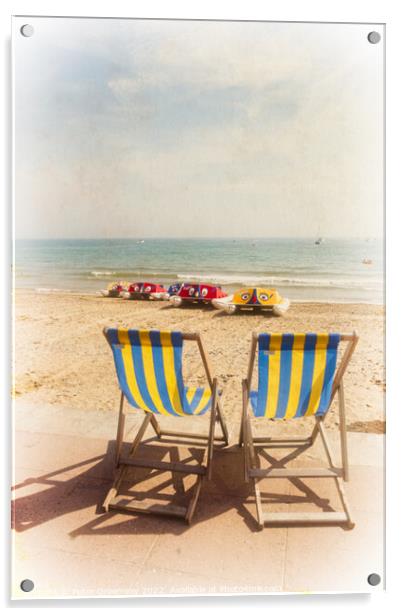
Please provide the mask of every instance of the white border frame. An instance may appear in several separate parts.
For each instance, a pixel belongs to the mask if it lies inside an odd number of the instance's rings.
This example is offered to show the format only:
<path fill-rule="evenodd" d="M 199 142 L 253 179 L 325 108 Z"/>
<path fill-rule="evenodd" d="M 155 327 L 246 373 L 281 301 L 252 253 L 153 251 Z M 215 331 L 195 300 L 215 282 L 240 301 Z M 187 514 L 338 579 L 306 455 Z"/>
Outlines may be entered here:
<path fill-rule="evenodd" d="M 386 23 L 387 35 L 387 98 L 386 103 L 387 145 L 386 211 L 387 343 L 386 357 L 388 388 L 387 398 L 388 420 L 387 455 L 387 576 L 387 591 L 370 595 L 304 596 L 251 596 L 187 598 L 167 599 L 105 599 L 75 600 L 68 609 L 83 607 L 135 607 L 138 612 L 139 606 L 158 607 L 169 612 L 191 605 L 193 610 L 202 611 L 213 605 L 233 611 L 235 604 L 239 610 L 252 603 L 256 608 L 259 604 L 262 609 L 280 607 L 282 614 L 304 606 L 310 611 L 326 609 L 327 614 L 337 613 L 348 606 L 356 611 L 377 614 L 381 608 L 391 612 L 393 602 L 400 604 L 399 588 L 400 584 L 399 575 L 401 547 L 402 491 L 397 487 L 400 483 L 400 436 L 402 432 L 402 416 L 397 395 L 400 378 L 398 368 L 397 349 L 402 339 L 402 320 L 396 312 L 400 303 L 399 265 L 402 260 L 399 228 L 400 184 L 400 150 L 402 96 L 399 76 L 402 51 L 400 32 L 401 10 L 397 3 L 390 0 L 353 0 L 339 0 L 335 4 L 317 0 L 284 0 L 274 5 L 256 0 L 209 0 L 193 3 L 183 0 L 152 0 L 136 2 L 121 0 L 92 2 L 88 0 L 30 1 L 13 2 L 6 0 L 2 3 L 0 24 L 4 54 L 1 67 L 3 87 L 2 108 L 3 147 L 1 151 L 3 177 L 2 242 L 2 255 L 5 266 L 1 270 L 0 287 L 3 291 L 1 340 L 9 340 L 10 323 L 9 292 L 11 285 L 9 270 L 11 245 L 10 240 L 11 159 L 10 152 L 11 131 L 10 127 L 11 105 L 10 98 L 9 43 L 11 28 L 10 15 L 34 15 L 106 17 L 132 17 L 247 20 Z M 10 424 L 4 412 L 9 408 L 8 395 L 10 383 L 10 348 L 3 341 L 0 367 L 5 425 L 3 429 L 3 468 L 11 468 L 8 460 Z M 5 476 L 3 485 L 7 503 L 2 528 L 5 533 L 3 545 L 8 543 L 9 528 L 8 499 L 9 476 Z M 24 607 L 65 607 L 70 605 L 64 601 L 40 601 L 24 602 Z M 5 583 L 3 607 L 10 609 L 9 594 L 9 583 Z M 3 581 L 9 582 L 8 563 L 6 559 Z M 12 604 L 13 609 L 22 609 L 15 600 Z"/>

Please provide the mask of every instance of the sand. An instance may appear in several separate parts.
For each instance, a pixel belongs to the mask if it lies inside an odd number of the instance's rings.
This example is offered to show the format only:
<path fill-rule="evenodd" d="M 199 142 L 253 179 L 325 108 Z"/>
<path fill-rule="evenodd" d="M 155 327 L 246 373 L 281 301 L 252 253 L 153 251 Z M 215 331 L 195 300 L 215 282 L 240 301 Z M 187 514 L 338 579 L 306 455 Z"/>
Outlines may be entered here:
<path fill-rule="evenodd" d="M 224 413 L 229 424 L 238 425 L 241 411 L 241 381 L 246 375 L 252 331 L 289 332 L 328 331 L 348 333 L 356 329 L 360 339 L 345 378 L 348 430 L 352 431 L 381 433 L 385 431 L 384 403 L 385 385 L 384 362 L 384 308 L 376 305 L 352 304 L 293 303 L 285 316 L 280 318 L 265 314 L 243 314 L 230 316 L 212 309 L 203 307 L 173 308 L 163 302 L 131 301 L 68 293 L 50 294 L 18 289 L 15 293 L 15 397 L 35 405 L 52 404 L 67 408 L 84 410 L 89 409 L 117 412 L 119 393 L 110 349 L 102 333 L 103 326 L 118 326 L 149 329 L 169 329 L 200 332 L 209 355 L 212 368 L 223 391 L 222 398 Z M 185 376 L 190 384 L 202 384 L 202 366 L 194 343 L 187 343 Z M 331 429 L 339 423 L 335 404 L 325 421 Z"/>

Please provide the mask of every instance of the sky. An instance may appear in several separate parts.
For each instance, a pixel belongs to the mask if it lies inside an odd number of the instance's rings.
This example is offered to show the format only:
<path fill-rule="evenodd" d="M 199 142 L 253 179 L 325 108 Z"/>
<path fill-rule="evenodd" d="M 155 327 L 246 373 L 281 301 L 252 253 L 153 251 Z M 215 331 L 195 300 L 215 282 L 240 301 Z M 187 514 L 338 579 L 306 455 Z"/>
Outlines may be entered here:
<path fill-rule="evenodd" d="M 358 25 L 82 19 L 14 18 L 15 234 L 16 238 L 202 237 L 374 237 L 382 235 L 383 212 L 383 42 L 373 46 L 366 39 L 373 26 Z M 23 23 L 33 24 L 34 35 L 26 39 L 18 31 Z"/>

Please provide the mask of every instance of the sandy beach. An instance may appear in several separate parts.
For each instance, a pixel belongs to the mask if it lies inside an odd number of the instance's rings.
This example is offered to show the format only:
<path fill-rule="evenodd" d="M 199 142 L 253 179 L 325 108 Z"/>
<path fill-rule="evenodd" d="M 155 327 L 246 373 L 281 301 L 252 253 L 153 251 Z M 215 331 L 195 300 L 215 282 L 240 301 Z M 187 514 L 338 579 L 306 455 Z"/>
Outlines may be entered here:
<path fill-rule="evenodd" d="M 241 410 L 241 381 L 246 372 L 252 331 L 288 332 L 327 331 L 346 333 L 356 330 L 360 338 L 345 379 L 348 431 L 385 432 L 384 401 L 385 388 L 384 363 L 384 307 L 375 305 L 354 304 L 293 303 L 285 317 L 276 318 L 266 314 L 255 315 L 245 314 L 230 316 L 212 309 L 193 307 L 182 309 L 173 308 L 162 302 L 142 302 L 66 293 L 49 294 L 17 289 L 15 295 L 15 397 L 35 405 L 52 404 L 66 408 L 117 411 L 119 395 L 111 352 L 102 334 L 103 326 L 116 326 L 149 329 L 200 331 L 209 355 L 212 368 L 223 391 L 222 397 L 224 413 L 228 423 L 238 423 Z M 185 377 L 189 384 L 203 383 L 202 365 L 194 345 L 189 344 L 186 350 Z M 331 411 L 326 420 L 329 427 L 336 427 L 338 420 L 338 413 Z"/>

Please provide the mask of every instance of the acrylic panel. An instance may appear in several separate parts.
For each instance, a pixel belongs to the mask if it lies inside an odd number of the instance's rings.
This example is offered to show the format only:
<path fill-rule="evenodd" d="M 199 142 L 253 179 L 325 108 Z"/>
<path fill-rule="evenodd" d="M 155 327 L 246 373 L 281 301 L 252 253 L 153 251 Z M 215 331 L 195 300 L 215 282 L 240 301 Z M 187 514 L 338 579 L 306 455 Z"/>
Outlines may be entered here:
<path fill-rule="evenodd" d="M 12 596 L 19 599 L 46 598 L 307 592 L 373 592 L 383 589 L 385 389 L 384 348 L 384 68 L 385 28 L 384 24 L 213 21 L 28 17 L 13 17 L 14 284 Z"/>

